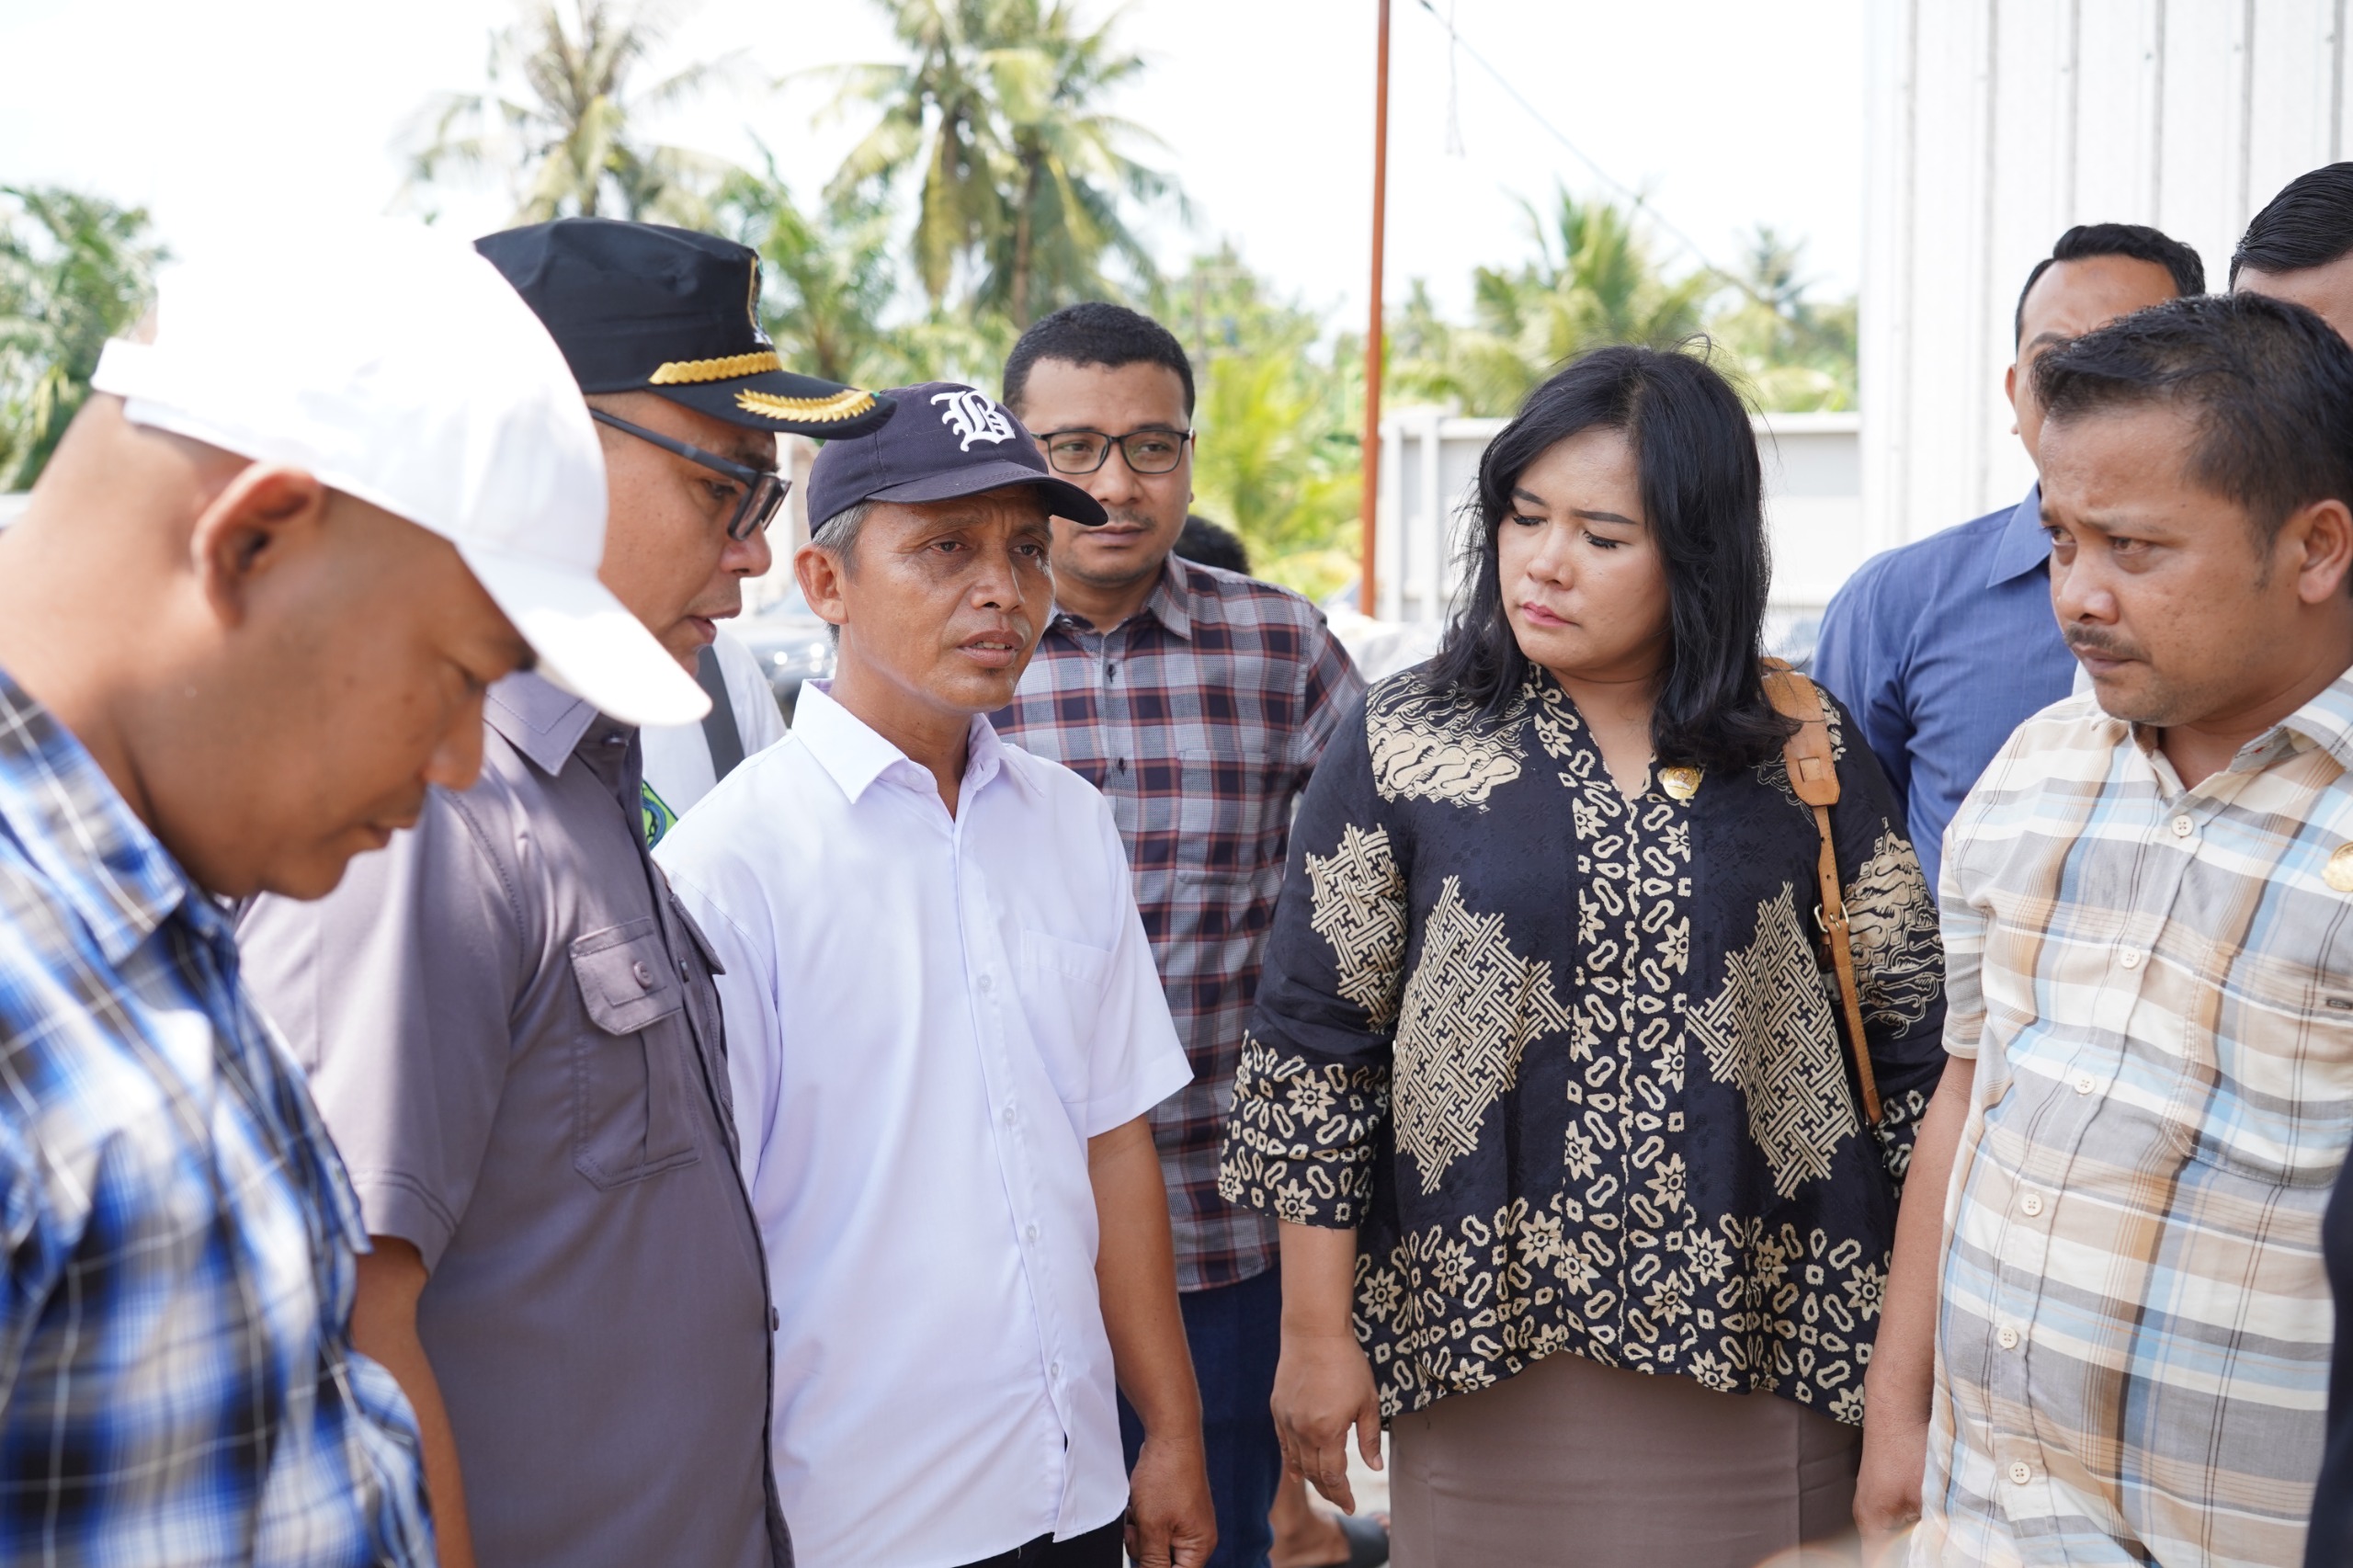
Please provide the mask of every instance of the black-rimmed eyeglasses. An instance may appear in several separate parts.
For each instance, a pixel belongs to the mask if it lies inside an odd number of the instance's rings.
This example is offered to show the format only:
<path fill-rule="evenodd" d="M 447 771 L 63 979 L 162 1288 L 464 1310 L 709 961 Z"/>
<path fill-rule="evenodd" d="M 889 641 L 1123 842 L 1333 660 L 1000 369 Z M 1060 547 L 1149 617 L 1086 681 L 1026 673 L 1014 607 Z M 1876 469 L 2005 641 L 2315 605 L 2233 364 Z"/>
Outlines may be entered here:
<path fill-rule="evenodd" d="M 727 525 L 727 534 L 741 542 L 766 529 L 781 508 L 790 488 L 790 480 L 782 474 L 741 464 L 592 407 L 593 418 L 737 482 L 744 486 L 744 494 Z"/>
<path fill-rule="evenodd" d="M 1180 463 L 1187 445 L 1193 437 L 1190 431 L 1149 426 L 1118 436 L 1083 427 L 1040 434 L 1037 437 L 1054 471 L 1067 474 L 1088 474 L 1102 469 L 1113 446 L 1119 447 L 1131 472 L 1154 477 L 1173 472 Z"/>

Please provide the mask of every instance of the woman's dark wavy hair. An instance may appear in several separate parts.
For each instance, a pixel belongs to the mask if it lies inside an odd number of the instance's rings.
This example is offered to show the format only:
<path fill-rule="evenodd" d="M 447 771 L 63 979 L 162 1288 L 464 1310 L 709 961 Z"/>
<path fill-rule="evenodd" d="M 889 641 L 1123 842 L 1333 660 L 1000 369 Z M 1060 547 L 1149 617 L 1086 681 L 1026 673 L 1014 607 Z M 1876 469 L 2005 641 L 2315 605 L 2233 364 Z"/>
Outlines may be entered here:
<path fill-rule="evenodd" d="M 1506 618 L 1499 579 L 1497 534 L 1515 508 L 1513 490 L 1528 468 L 1556 444 L 1591 428 L 1619 429 L 1636 453 L 1643 509 L 1667 573 L 1671 647 L 1652 723 L 1657 762 L 1711 769 L 1752 767 L 1778 750 L 1794 727 L 1772 709 L 1760 684 L 1760 636 L 1769 581 L 1758 453 L 1748 415 L 1733 388 L 1698 354 L 1622 346 L 1589 351 L 1536 389 L 1481 457 L 1476 501 L 1463 514 L 1477 525 L 1466 532 L 1456 609 L 1428 676 L 1434 689 L 1453 691 L 1494 719 L 1517 698 L 1530 666 Z"/>

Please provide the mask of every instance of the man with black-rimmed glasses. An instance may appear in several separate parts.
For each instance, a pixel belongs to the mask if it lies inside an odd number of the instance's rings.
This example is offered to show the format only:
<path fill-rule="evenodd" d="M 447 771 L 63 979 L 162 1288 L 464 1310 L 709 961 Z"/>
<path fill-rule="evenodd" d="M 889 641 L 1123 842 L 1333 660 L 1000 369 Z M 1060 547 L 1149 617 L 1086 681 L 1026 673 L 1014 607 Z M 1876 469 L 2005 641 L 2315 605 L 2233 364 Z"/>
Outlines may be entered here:
<path fill-rule="evenodd" d="M 1053 519 L 1054 611 L 1012 704 L 991 718 L 1005 739 L 1074 768 L 1108 797 L 1129 855 L 1141 914 L 1195 1078 L 1151 1114 L 1173 1219 L 1180 1299 L 1204 1407 L 1204 1437 L 1221 1541 L 1210 1568 L 1264 1568 L 1280 1460 L 1268 1408 L 1279 1339 L 1279 1299 L 1271 1222 L 1217 1196 L 1218 1158 L 1266 934 L 1282 876 L 1291 810 L 1327 740 L 1363 692 L 1363 683 L 1313 605 L 1291 591 L 1173 555 L 1192 493 L 1194 378 L 1182 347 L 1161 324 L 1121 306 L 1090 301 L 1055 312 L 1026 331 L 1006 365 L 1005 402 L 1036 437 L 1055 472 L 1089 493 L 1108 516 L 1097 528 Z M 1122 1412 L 1131 1464 L 1141 1432 Z"/>
<path fill-rule="evenodd" d="M 244 915 L 239 934 L 248 979 L 298 1055 L 350 1173 L 374 1251 L 360 1260 L 353 1339 L 392 1371 L 416 1409 L 442 1564 L 785 1567 L 792 1558 L 767 1460 L 773 1316 L 759 1233 L 738 1174 L 712 961 L 647 850 L 663 814 L 643 790 L 639 732 L 540 675 L 500 680 L 485 699 L 481 779 L 468 790 L 433 792 L 418 822 L 317 905 L 265 897 Z M 608 634 L 642 627 L 687 670 L 771 557 L 764 531 L 783 502 L 775 433 L 859 435 L 892 416 L 885 400 L 785 372 L 756 325 L 759 258 L 746 247 L 678 229 L 578 218 L 493 234 L 477 244 L 547 326 L 588 402 L 602 444 L 610 510 L 600 577 L 614 597 Z"/>

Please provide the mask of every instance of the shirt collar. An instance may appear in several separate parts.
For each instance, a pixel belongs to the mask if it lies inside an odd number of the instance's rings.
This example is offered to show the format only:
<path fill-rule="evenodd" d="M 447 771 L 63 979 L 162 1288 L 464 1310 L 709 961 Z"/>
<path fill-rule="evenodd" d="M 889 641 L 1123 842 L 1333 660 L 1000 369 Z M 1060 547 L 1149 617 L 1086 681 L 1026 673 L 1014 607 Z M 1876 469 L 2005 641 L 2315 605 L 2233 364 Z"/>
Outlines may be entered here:
<path fill-rule="evenodd" d="M 1192 628 L 1191 596 L 1178 558 L 1173 552 L 1165 559 L 1162 574 L 1141 613 L 1152 615 L 1172 634 L 1190 642 Z M 1099 632 L 1104 630 L 1057 606 L 1056 621 Z"/>
<path fill-rule="evenodd" d="M 561 689 L 538 674 L 523 672 L 506 676 L 491 687 L 484 702 L 484 717 L 489 725 L 545 774 L 557 774 L 597 717 L 597 710 L 586 701 Z"/>
<path fill-rule="evenodd" d="M 2010 513 L 1995 546 L 1986 584 L 1987 587 L 1999 586 L 2043 565 L 2052 552 L 2052 541 L 2041 525 L 2039 482 Z"/>
<path fill-rule="evenodd" d="M 910 770 L 910 783 L 919 775 L 922 789 L 935 788 L 930 773 L 830 696 L 830 680 L 804 681 L 796 703 L 791 733 L 854 803 L 877 780 L 900 764 Z M 1020 771 L 1006 765 L 1006 746 L 984 716 L 973 716 L 968 742 L 968 761 L 960 793 L 967 800 L 1002 773 L 1029 787 Z"/>
<path fill-rule="evenodd" d="M 2353 768 L 2353 671 L 2347 671 L 2287 718 L 2275 731 L 2244 747 L 2240 756 L 2250 758 L 2271 743 L 2279 730 L 2287 731 L 2332 756 L 2342 768 Z"/>
<path fill-rule="evenodd" d="M 110 963 L 119 966 L 183 904 L 206 936 L 226 928 L 210 901 L 199 894 L 183 869 L 137 817 L 82 744 L 43 707 L 0 670 L 0 824 L 81 918 Z"/>
<path fill-rule="evenodd" d="M 2242 746 L 2223 773 L 2256 774 L 2306 748 L 2326 752 L 2342 769 L 2353 770 L 2353 671 L 2347 671 L 2281 722 Z M 2156 728 L 2115 719 L 2097 708 L 2096 698 L 2087 699 L 2107 725 L 2115 744 L 2130 740 L 2170 780 L 2170 766 L 2164 757 Z"/>

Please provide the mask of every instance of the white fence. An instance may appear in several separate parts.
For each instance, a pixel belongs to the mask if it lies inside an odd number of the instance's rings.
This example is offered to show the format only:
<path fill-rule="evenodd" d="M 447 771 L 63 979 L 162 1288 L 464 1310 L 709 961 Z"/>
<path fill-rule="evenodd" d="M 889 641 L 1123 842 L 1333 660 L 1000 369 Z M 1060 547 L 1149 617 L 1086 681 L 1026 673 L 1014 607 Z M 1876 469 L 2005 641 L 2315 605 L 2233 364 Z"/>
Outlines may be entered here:
<path fill-rule="evenodd" d="M 1766 513 L 1774 558 L 1772 597 L 1779 642 L 1812 642 L 1806 626 L 1868 552 L 1862 506 L 1859 415 L 1850 414 L 1763 415 L 1755 419 L 1764 471 Z M 1383 621 L 1428 622 L 1444 619 L 1458 580 L 1456 555 L 1463 508 L 1473 502 L 1479 455 L 1506 421 L 1421 409 L 1401 411 L 1384 419 L 1376 547 L 1376 614 Z"/>

